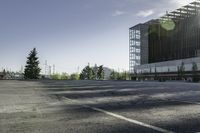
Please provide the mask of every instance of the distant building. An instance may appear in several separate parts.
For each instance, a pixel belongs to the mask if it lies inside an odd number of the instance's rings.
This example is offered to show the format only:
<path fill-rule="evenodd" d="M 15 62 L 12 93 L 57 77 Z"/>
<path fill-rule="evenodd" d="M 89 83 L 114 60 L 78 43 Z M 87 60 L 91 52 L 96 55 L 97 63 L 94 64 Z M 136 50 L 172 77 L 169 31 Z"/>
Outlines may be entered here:
<path fill-rule="evenodd" d="M 21 73 L 17 73 L 19 72 L 15 73 L 14 73 L 12 77 L 14 79 L 19 79 L 17 80 L 24 79 L 24 75 Z"/>
<path fill-rule="evenodd" d="M 108 80 L 109 78 L 110 80 L 110 74 L 111 74 L 113 70 L 107 67 L 103 67 L 104 73 L 104 79 Z"/>
<path fill-rule="evenodd" d="M 148 22 L 142 24 L 138 24 L 134 26 L 129 29 L 129 69 L 133 79 L 144 76 L 151 77 L 157 73 L 158 76 L 168 77 L 178 77 L 178 68 L 184 63 L 186 77 L 191 75 L 192 68 L 192 64 L 196 63 L 200 71 L 200 1 L 196 1 L 187 5 L 165 15 L 157 19 L 148 21 Z"/>
<path fill-rule="evenodd" d="M 0 72 L 0 80 L 4 79 L 4 75 L 5 77 L 4 73 Z"/>
<path fill-rule="evenodd" d="M 15 80 L 24 79 L 24 75 L 22 73 L 16 72 L 0 72 L 0 80 L 4 79 L 7 80 Z"/>

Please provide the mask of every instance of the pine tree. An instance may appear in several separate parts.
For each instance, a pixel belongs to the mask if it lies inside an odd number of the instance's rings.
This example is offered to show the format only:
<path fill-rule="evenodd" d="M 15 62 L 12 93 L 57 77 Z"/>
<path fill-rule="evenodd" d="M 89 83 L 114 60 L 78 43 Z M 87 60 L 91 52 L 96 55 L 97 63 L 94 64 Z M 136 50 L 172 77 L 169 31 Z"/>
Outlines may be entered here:
<path fill-rule="evenodd" d="M 82 71 L 80 75 L 80 79 L 83 80 L 94 80 L 95 78 L 95 73 L 92 68 L 91 68 L 89 64 L 82 70 Z"/>
<path fill-rule="evenodd" d="M 38 60 L 36 48 L 34 48 L 30 53 L 28 57 L 27 58 L 26 67 L 25 65 L 24 75 L 25 79 L 39 79 L 41 69 L 39 67 L 39 60 Z"/>
<path fill-rule="evenodd" d="M 94 73 L 94 79 L 97 80 L 98 78 L 98 72 L 99 68 L 96 63 L 95 66 L 92 68 Z"/>
<path fill-rule="evenodd" d="M 98 79 L 103 80 L 104 78 L 104 72 L 103 65 L 102 65 L 98 67 L 97 76 Z"/>
<path fill-rule="evenodd" d="M 155 65 L 154 76 L 154 80 L 158 80 L 158 75 L 156 66 Z"/>
<path fill-rule="evenodd" d="M 198 67 L 196 63 L 194 62 L 193 61 L 192 72 L 192 78 L 193 82 L 199 82 L 200 79 L 198 73 Z"/>
<path fill-rule="evenodd" d="M 184 62 L 182 62 L 180 67 L 179 68 L 180 75 L 181 79 L 185 79 L 185 67 Z"/>

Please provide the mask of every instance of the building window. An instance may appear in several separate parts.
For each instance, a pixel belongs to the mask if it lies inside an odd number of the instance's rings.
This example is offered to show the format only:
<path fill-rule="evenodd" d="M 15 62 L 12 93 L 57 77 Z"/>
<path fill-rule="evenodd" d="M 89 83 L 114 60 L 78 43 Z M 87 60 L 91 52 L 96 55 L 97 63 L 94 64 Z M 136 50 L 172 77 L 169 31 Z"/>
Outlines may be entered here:
<path fill-rule="evenodd" d="M 130 63 L 129 61 L 130 65 L 130 71 L 132 68 L 133 70 L 136 65 L 140 65 L 141 57 L 140 52 L 141 54 L 140 44 L 141 46 L 140 38 L 141 40 L 141 33 L 139 29 L 139 27 L 135 27 L 135 28 L 130 29 L 129 35 L 130 39 L 129 41 L 130 45 Z"/>

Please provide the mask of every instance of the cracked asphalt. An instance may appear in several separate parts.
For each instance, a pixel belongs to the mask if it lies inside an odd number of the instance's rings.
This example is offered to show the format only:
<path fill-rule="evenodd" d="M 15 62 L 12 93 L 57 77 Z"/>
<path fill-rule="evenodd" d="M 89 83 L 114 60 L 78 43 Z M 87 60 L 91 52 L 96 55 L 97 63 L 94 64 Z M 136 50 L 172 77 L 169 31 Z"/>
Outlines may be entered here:
<path fill-rule="evenodd" d="M 161 132 L 152 127 L 160 128 L 167 132 L 182 133 L 195 133 L 200 132 L 200 83 L 169 82 L 162 83 L 158 82 L 143 82 L 121 81 L 55 81 L 51 80 L 37 81 L 26 81 L 2 80 L 0 83 L 0 133 L 95 133 L 157 133 Z M 94 108 L 109 112 L 107 113 L 92 109 Z M 122 117 L 126 119 L 119 119 Z M 130 122 L 131 119 L 134 122 Z M 117 115 L 121 117 L 116 117 Z"/>

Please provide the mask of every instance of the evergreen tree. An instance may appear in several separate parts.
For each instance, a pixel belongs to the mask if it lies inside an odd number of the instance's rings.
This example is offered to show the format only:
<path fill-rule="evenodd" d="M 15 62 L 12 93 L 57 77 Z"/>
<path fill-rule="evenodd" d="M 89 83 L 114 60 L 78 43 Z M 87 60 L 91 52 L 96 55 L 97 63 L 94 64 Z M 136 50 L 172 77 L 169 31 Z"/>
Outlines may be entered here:
<path fill-rule="evenodd" d="M 104 72 L 103 65 L 102 65 L 98 67 L 97 76 L 98 79 L 103 80 L 104 78 Z"/>
<path fill-rule="evenodd" d="M 95 80 L 96 78 L 96 74 L 92 68 L 90 67 L 89 66 L 88 73 L 88 79 L 91 80 Z"/>
<path fill-rule="evenodd" d="M 119 74 L 120 73 L 116 72 L 113 70 L 110 75 L 110 79 L 113 80 L 118 80 Z"/>
<path fill-rule="evenodd" d="M 198 67 L 196 63 L 194 62 L 193 61 L 192 72 L 192 78 L 193 82 L 199 82 L 200 79 L 198 73 Z"/>
<path fill-rule="evenodd" d="M 183 79 L 185 78 L 185 66 L 183 62 L 182 61 L 180 68 L 179 66 L 179 70 L 180 78 Z"/>
<path fill-rule="evenodd" d="M 84 80 L 83 70 L 80 74 L 79 78 L 80 80 Z"/>
<path fill-rule="evenodd" d="M 181 67 L 177 66 L 177 70 L 178 80 L 182 79 L 181 78 L 180 72 L 180 68 Z"/>
<path fill-rule="evenodd" d="M 95 78 L 95 73 L 92 68 L 91 68 L 89 64 L 82 70 L 82 71 L 80 75 L 80 79 L 83 80 L 94 80 Z"/>
<path fill-rule="evenodd" d="M 24 75 L 25 79 L 39 79 L 41 69 L 39 67 L 39 60 L 38 60 L 36 48 L 34 48 L 30 53 L 28 57 L 27 58 L 26 67 L 25 65 Z"/>
<path fill-rule="evenodd" d="M 113 70 L 110 75 L 110 79 L 113 80 L 127 80 L 129 77 L 129 73 L 125 72 L 127 71 L 121 72 L 116 72 Z"/>
<path fill-rule="evenodd" d="M 155 65 L 154 76 L 154 80 L 158 80 L 158 75 L 156 66 Z"/>

